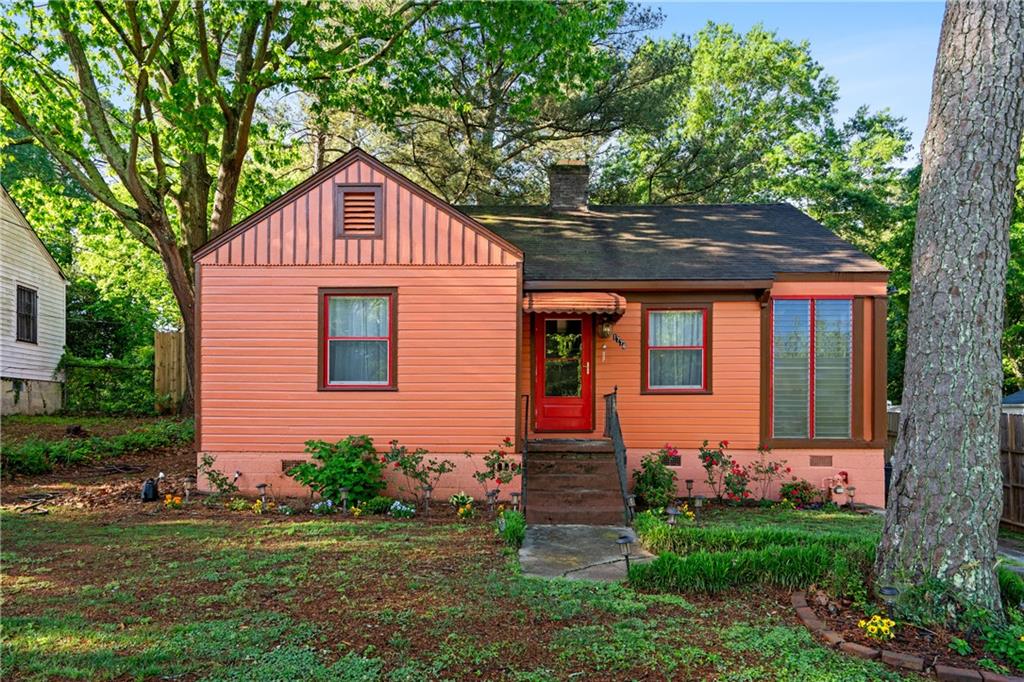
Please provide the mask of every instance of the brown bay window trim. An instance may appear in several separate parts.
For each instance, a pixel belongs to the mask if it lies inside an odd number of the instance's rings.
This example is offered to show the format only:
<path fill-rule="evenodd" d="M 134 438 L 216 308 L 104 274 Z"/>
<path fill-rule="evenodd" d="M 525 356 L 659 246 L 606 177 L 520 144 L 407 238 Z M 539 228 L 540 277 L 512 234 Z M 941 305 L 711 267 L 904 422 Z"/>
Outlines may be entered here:
<path fill-rule="evenodd" d="M 334 239 L 376 239 L 383 237 L 383 211 L 384 201 L 383 184 L 336 184 L 334 198 Z M 374 206 L 374 221 L 372 231 L 363 229 L 345 230 L 345 195 L 358 193 L 372 193 Z"/>
<path fill-rule="evenodd" d="M 642 302 L 641 307 L 641 395 L 713 395 L 712 379 L 713 375 L 713 303 L 705 301 L 671 300 L 652 302 Z M 704 342 L 703 347 L 702 388 L 652 388 L 649 384 L 649 317 L 649 313 L 658 311 L 699 311 L 703 312 Z"/>
<path fill-rule="evenodd" d="M 398 289 L 393 287 L 359 288 L 333 287 L 320 287 L 317 294 L 317 307 L 318 349 L 317 390 L 325 392 L 353 392 L 398 391 Z M 327 300 L 333 296 L 387 296 L 389 300 L 388 321 L 388 383 L 379 385 L 369 384 L 350 385 L 342 384 L 332 384 L 328 383 L 329 357 L 327 349 Z"/>
<path fill-rule="evenodd" d="M 852 353 L 853 357 L 851 422 L 851 437 L 847 439 L 815 438 L 773 438 L 772 433 L 771 391 L 772 351 L 771 336 L 773 332 L 771 310 L 774 299 L 767 295 L 761 298 L 760 425 L 760 440 L 764 446 L 776 449 L 839 449 L 880 448 L 885 446 L 887 439 L 886 395 L 887 391 L 887 336 L 886 332 L 887 296 L 853 296 L 852 321 Z M 871 405 L 865 404 L 865 379 L 864 362 L 869 359 L 871 363 L 872 380 Z M 867 303 L 872 300 L 872 336 L 869 350 L 866 332 Z M 870 414 L 869 433 L 865 431 L 865 414 Z"/>

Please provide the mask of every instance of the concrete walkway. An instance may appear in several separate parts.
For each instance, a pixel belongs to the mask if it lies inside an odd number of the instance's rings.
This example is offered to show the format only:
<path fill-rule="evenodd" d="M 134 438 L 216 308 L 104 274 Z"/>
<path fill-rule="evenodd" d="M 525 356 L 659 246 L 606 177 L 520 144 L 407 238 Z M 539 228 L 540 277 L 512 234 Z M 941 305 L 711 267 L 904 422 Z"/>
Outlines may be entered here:
<path fill-rule="evenodd" d="M 630 528 L 616 526 L 553 525 L 529 525 L 526 530 L 525 538 L 518 555 L 523 575 L 550 578 L 565 578 L 614 582 L 625 580 L 625 562 L 616 540 L 623 534 L 634 534 Z M 654 557 L 634 542 L 631 547 L 630 563 L 649 562 Z"/>

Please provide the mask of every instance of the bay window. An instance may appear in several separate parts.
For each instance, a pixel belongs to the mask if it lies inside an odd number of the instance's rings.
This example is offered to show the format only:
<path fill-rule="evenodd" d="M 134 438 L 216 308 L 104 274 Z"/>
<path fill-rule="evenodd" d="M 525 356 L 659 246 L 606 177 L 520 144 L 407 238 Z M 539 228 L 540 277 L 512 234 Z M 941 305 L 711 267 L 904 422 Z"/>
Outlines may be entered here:
<path fill-rule="evenodd" d="M 643 354 L 642 358 L 643 392 L 648 393 L 701 393 L 710 391 L 710 305 L 696 305 L 683 307 L 643 309 Z"/>
<path fill-rule="evenodd" d="M 355 290 L 335 289 L 321 289 L 320 359 L 321 388 L 327 390 L 383 390 L 396 388 L 396 323 L 395 305 L 396 292 L 392 289 Z"/>
<path fill-rule="evenodd" d="M 782 439 L 851 439 L 852 401 L 852 299 L 803 298 L 799 299 L 773 299 L 771 315 L 771 385 L 772 437 Z"/>

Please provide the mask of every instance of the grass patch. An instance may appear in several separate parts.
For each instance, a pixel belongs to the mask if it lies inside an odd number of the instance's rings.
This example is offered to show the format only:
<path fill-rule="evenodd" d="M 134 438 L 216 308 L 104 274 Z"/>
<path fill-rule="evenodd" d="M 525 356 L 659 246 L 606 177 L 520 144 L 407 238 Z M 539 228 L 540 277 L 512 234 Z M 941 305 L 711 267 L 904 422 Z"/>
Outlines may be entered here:
<path fill-rule="evenodd" d="M 30 475 L 51 472 L 55 464 L 75 464 L 95 461 L 191 441 L 194 437 L 194 425 L 191 420 L 181 421 L 167 419 L 158 421 L 124 433 L 107 437 L 69 438 L 54 441 L 32 438 L 0 446 L 0 466 L 6 475 Z"/>
<path fill-rule="evenodd" d="M 525 538 L 526 524 L 524 515 L 520 512 L 515 510 L 507 510 L 501 513 L 501 521 L 498 525 L 499 534 L 508 546 L 514 549 L 520 548 Z"/>

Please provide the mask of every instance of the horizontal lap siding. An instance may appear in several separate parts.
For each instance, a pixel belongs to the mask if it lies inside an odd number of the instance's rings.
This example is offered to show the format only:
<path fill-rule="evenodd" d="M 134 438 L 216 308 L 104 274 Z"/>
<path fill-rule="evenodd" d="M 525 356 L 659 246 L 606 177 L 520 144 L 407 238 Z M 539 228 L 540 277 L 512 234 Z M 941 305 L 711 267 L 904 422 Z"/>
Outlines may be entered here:
<path fill-rule="evenodd" d="M 717 301 L 713 303 L 712 326 L 712 373 L 713 395 L 641 395 L 641 302 L 628 296 L 627 312 L 614 325 L 613 332 L 626 342 L 626 348 L 621 348 L 614 340 L 595 338 L 595 389 L 596 395 L 595 432 L 601 434 L 604 421 L 604 396 L 618 386 L 618 412 L 627 447 L 655 449 L 668 442 L 680 447 L 695 447 L 705 440 L 727 439 L 737 447 L 756 448 L 759 440 L 759 365 L 760 305 L 755 301 Z M 519 394 L 530 394 L 531 358 L 530 314 L 524 317 L 522 348 L 519 359 L 523 366 Z M 592 437 L 593 434 L 530 434 L 536 437 Z M 658 299 L 648 295 L 645 300 L 653 303 Z"/>
<path fill-rule="evenodd" d="M 484 451 L 515 431 L 516 318 L 519 301 L 515 266 L 475 267 L 294 267 L 205 267 L 202 271 L 201 319 L 202 323 L 201 368 L 202 450 L 212 452 L 301 453 L 306 439 L 337 440 L 352 434 L 370 434 L 381 448 L 394 437 L 411 447 L 424 447 L 437 452 Z M 398 392 L 323 392 L 317 390 L 317 290 L 321 287 L 398 287 Z"/>

